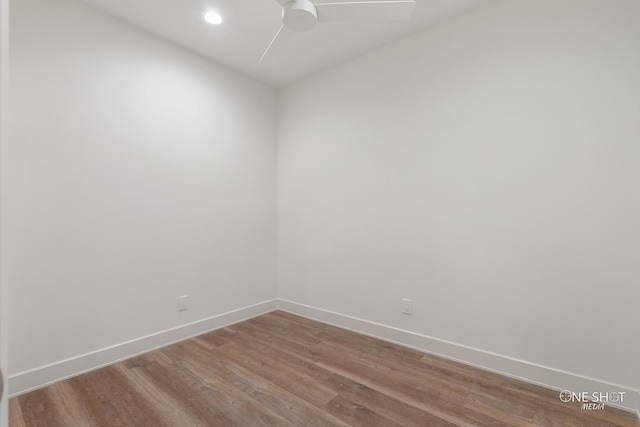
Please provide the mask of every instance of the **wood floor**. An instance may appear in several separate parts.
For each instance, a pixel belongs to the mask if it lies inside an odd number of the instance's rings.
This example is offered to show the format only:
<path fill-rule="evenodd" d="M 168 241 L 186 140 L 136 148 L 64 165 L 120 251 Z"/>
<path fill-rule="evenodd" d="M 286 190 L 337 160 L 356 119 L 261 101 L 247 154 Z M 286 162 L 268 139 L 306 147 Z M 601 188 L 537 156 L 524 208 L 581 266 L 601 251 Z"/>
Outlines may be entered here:
<path fill-rule="evenodd" d="M 599 426 L 640 426 L 640 422 L 629 413 L 611 408 L 599 411 L 582 411 L 579 404 L 562 404 L 556 392 L 514 380 L 282 312 L 278 311 L 219 330 L 14 398 L 10 400 L 10 426 L 62 426 L 67 427 L 90 426 L 182 427 L 199 426 L 384 426 Z"/>

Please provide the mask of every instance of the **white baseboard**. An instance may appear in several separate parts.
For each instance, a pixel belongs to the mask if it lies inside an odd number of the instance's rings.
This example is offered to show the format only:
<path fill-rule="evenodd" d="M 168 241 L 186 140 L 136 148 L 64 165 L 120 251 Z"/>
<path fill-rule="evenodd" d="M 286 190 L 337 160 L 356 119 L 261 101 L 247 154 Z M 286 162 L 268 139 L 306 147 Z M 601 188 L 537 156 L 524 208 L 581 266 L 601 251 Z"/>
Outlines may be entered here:
<path fill-rule="evenodd" d="M 640 415 L 640 392 L 635 389 L 528 362 L 446 341 L 404 330 L 342 314 L 290 301 L 278 299 L 278 308 L 287 312 L 370 336 L 469 365 L 558 391 L 567 390 L 574 392 L 602 393 L 615 392 L 625 392 L 623 403 L 607 404 Z"/>
<path fill-rule="evenodd" d="M 9 396 L 14 397 L 59 381 L 85 373 L 189 338 L 270 312 L 277 308 L 277 298 L 224 313 L 149 335 L 133 340 L 74 357 L 9 376 L 8 381 Z"/>

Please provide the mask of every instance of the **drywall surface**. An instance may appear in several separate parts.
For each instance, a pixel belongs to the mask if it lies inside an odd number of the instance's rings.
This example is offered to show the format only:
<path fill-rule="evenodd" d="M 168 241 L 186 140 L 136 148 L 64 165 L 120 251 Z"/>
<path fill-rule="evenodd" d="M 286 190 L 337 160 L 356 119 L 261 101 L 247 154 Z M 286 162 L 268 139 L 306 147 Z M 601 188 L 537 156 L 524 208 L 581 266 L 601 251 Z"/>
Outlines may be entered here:
<path fill-rule="evenodd" d="M 276 147 L 275 91 L 99 12 L 80 2 L 65 0 L 19 0 L 11 5 L 11 125 L 2 193 L 6 203 L 3 263 L 10 299 L 10 370 L 13 375 L 276 298 Z M 190 295 L 189 310 L 178 312 L 178 296 Z"/>
<path fill-rule="evenodd" d="M 0 184 L 3 179 L 2 175 L 4 168 L 2 161 L 4 157 L 2 153 L 7 139 L 8 97 L 8 77 L 9 71 L 8 66 L 9 8 L 9 0 L 0 0 Z M 8 309 L 7 296 L 5 282 L 2 275 L 2 267 L 0 264 L 0 370 L 2 374 L 0 378 L 0 427 L 4 427 L 8 426 L 8 399 L 7 394 L 8 350 L 7 346 L 8 336 Z M 2 259 L 3 251 L 0 244 L 0 259 Z M 0 192 L 0 205 L 3 200 L 2 192 Z M 0 236 L 3 234 L 1 222 L 0 224 Z M 0 222 L 2 218 L 0 214 Z"/>
<path fill-rule="evenodd" d="M 637 1 L 550 1 L 497 2 L 287 87 L 279 102 L 278 156 L 279 298 L 594 379 L 640 389 L 638 330 L 640 323 L 640 190 L 640 44 Z M 413 299 L 413 315 L 402 315 L 401 298 Z"/>

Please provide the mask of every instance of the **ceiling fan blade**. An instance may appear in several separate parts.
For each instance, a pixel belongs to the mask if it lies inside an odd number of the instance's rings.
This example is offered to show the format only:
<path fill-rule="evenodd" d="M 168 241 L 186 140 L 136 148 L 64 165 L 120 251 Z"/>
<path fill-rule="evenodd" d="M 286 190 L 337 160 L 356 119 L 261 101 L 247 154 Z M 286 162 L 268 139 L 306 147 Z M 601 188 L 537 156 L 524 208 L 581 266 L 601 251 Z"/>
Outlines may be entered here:
<path fill-rule="evenodd" d="M 328 22 L 360 19 L 373 20 L 400 20 L 409 19 L 414 11 L 415 0 L 372 0 L 370 1 L 322 2 L 313 3 L 317 9 L 318 19 L 319 22 Z"/>
<path fill-rule="evenodd" d="M 295 32 L 282 25 L 258 62 L 261 64 L 271 65 L 277 63 L 279 58 L 283 56 L 288 51 L 293 39 L 295 36 Z"/>

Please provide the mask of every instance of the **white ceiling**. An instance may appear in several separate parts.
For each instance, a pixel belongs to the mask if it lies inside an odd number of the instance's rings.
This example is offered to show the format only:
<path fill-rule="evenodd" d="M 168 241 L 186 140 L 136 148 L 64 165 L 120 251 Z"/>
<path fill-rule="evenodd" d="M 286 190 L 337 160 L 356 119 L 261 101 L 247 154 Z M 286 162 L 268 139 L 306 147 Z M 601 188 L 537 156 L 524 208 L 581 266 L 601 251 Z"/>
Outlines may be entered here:
<path fill-rule="evenodd" d="M 377 22 L 321 23 L 309 33 L 299 33 L 288 56 L 275 65 L 258 64 L 258 60 L 281 25 L 281 7 L 276 0 L 84 0 L 93 5 L 163 38 L 196 52 L 217 62 L 276 87 L 282 87 L 296 80 L 364 53 L 386 43 L 405 36 L 493 0 L 417 0 L 413 16 L 409 21 Z M 217 10 L 224 19 L 223 25 L 213 26 L 202 20 L 203 12 L 209 9 Z"/>

